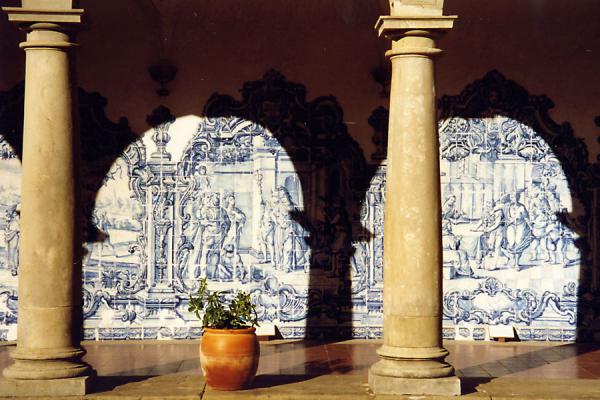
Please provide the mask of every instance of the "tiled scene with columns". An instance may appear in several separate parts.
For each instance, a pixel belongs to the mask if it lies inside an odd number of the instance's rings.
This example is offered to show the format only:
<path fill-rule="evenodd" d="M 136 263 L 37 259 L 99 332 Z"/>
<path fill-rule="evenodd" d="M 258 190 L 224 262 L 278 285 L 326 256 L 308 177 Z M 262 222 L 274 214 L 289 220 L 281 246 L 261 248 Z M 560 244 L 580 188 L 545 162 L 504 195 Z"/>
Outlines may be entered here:
<path fill-rule="evenodd" d="M 246 395 L 301 397 L 305 393 L 356 396 L 414 395 L 503 395 L 503 390 L 534 396 L 541 393 L 511 388 L 512 383 L 532 378 L 542 389 L 581 384 L 576 396 L 591 396 L 600 366 L 599 218 L 600 214 L 600 87 L 594 72 L 600 64 L 600 10 L 593 0 L 576 2 L 427 0 L 333 0 L 329 2 L 114 0 L 3 0 L 0 16 L 0 367 L 0 396 L 121 395 L 120 386 L 134 385 L 130 396 L 145 396 L 152 385 L 182 384 L 184 397 L 205 395 L 196 352 L 203 333 L 201 321 L 189 309 L 189 297 L 205 278 L 210 289 L 224 291 L 224 302 L 244 290 L 256 307 L 263 352 L 256 385 Z"/>

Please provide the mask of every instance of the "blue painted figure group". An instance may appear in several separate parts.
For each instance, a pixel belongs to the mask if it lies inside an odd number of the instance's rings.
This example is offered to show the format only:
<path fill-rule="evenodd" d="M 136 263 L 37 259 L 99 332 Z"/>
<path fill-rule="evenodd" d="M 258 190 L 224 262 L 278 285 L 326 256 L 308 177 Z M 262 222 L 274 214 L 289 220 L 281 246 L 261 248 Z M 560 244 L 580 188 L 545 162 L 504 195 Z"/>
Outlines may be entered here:
<path fill-rule="evenodd" d="M 572 234 L 560 220 L 561 213 L 566 213 L 555 184 L 547 181 L 537 182 L 529 187 L 502 195 L 498 200 L 486 200 L 481 218 L 477 220 L 471 220 L 460 210 L 456 195 L 450 194 L 442 205 L 442 225 L 443 245 L 445 261 L 452 261 L 456 267 L 456 275 L 477 278 L 482 277 L 473 270 L 470 260 L 475 260 L 475 266 L 481 271 L 490 271 L 502 269 L 506 266 L 517 271 L 529 266 L 548 264 L 561 264 L 564 268 L 579 260 L 579 254 Z M 455 229 L 463 224 L 469 224 L 471 233 L 479 238 L 475 242 L 454 233 Z"/>
<path fill-rule="evenodd" d="M 308 272 L 309 263 L 308 254 L 308 248 L 304 240 L 304 235 L 301 226 L 292 219 L 292 212 L 296 207 L 287 188 L 278 185 L 272 192 L 269 200 L 261 202 L 262 216 L 260 223 L 259 246 L 262 257 L 262 262 L 271 262 L 275 270 L 294 272 L 299 265 L 304 272 Z"/>
<path fill-rule="evenodd" d="M 189 261 L 194 271 L 193 278 L 198 279 L 203 276 L 211 280 L 222 281 L 233 281 L 234 277 L 243 281 L 248 280 L 248 273 L 239 254 L 240 239 L 246 220 L 246 214 L 235 205 L 235 195 L 231 193 L 225 195 L 223 207 L 221 201 L 221 195 L 216 192 L 206 192 L 199 196 L 198 205 L 195 209 L 195 232 L 192 238 L 193 250 L 190 255 Z"/>

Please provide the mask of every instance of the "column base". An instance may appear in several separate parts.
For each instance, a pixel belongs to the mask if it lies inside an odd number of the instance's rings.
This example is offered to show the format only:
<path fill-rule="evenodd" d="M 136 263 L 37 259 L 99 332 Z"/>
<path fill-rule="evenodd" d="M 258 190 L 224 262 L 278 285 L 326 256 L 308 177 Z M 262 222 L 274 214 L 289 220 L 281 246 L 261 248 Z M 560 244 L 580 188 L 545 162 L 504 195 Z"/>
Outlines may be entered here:
<path fill-rule="evenodd" d="M 82 396 L 86 394 L 90 384 L 92 377 L 88 376 L 63 379 L 35 380 L 19 380 L 3 378 L 0 379 L 0 397 L 22 397 L 45 396 Z"/>
<path fill-rule="evenodd" d="M 447 350 L 441 347 L 418 347 L 414 348 L 398 347 L 383 345 L 377 350 L 380 360 L 371 366 L 370 370 L 374 375 L 403 378 L 429 379 L 446 377 L 454 375 L 454 368 L 443 359 L 449 354 Z"/>
<path fill-rule="evenodd" d="M 17 343 L 16 349 L 10 354 L 13 359 L 13 363 L 3 370 L 3 376 L 10 380 L 39 380 L 41 381 L 73 378 L 91 375 L 93 371 L 91 367 L 80 359 L 85 353 L 84 349 L 74 347 L 50 349 L 21 349 Z"/>
<path fill-rule="evenodd" d="M 457 396 L 461 394 L 461 388 L 460 379 L 455 376 L 451 376 L 439 378 L 409 378 L 385 376 L 378 375 L 369 370 L 368 382 L 372 392 L 377 395 L 436 395 Z"/>

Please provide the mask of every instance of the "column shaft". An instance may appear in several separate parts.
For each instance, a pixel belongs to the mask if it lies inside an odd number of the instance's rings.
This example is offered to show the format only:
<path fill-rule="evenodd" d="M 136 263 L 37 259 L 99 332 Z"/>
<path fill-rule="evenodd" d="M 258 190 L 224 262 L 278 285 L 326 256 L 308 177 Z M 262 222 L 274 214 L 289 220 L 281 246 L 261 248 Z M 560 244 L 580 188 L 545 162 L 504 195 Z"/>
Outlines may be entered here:
<path fill-rule="evenodd" d="M 79 360 L 84 352 L 79 348 L 81 300 L 80 287 L 81 274 L 80 239 L 77 218 L 78 201 L 77 190 L 77 158 L 79 143 L 75 112 L 76 100 L 75 88 L 71 81 L 69 48 L 73 46 L 68 36 L 57 24 L 32 24 L 26 42 L 20 45 L 26 50 L 25 98 L 22 171 L 20 262 L 19 271 L 19 313 L 17 347 L 13 354 L 14 364 L 4 370 L 4 377 L 15 379 L 54 379 L 81 376 L 90 373 L 90 367 Z"/>
<path fill-rule="evenodd" d="M 379 394 L 460 394 L 460 381 L 453 375 L 454 368 L 444 361 L 448 353 L 442 346 L 442 268 L 439 158 L 433 56 L 441 52 L 435 46 L 432 32 L 419 29 L 395 30 L 391 51 L 387 52 L 392 64 L 392 79 L 391 84 L 384 238 L 384 315 L 383 346 L 377 351 L 381 359 L 369 370 L 369 382 L 372 390 Z"/>
<path fill-rule="evenodd" d="M 436 123 L 433 60 L 426 56 L 406 54 L 392 55 L 392 96 L 390 106 L 389 136 L 386 199 L 386 222 L 384 228 L 384 345 L 410 348 L 419 347 L 441 347 L 440 299 L 441 291 L 441 249 L 438 145 Z M 396 43 L 393 47 L 400 47 L 402 43 Z"/>

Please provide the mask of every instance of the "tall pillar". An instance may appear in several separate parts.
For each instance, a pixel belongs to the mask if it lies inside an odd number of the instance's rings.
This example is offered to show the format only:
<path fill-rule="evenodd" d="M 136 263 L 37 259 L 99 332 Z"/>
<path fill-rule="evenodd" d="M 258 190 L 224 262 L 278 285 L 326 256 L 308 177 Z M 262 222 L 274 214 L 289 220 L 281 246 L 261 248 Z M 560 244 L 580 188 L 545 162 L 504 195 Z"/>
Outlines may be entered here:
<path fill-rule="evenodd" d="M 27 40 L 19 45 L 26 51 L 25 94 L 22 170 L 20 262 L 19 271 L 19 301 L 17 347 L 12 354 L 13 363 L 3 371 L 5 379 L 0 382 L 0 395 L 6 392 L 15 395 L 72 395 L 85 394 L 86 380 L 92 369 L 80 359 L 84 353 L 80 346 L 81 322 L 81 243 L 78 219 L 79 208 L 77 182 L 79 139 L 77 120 L 77 94 L 71 67 L 73 63 L 71 51 L 74 46 L 72 35 L 80 23 L 83 10 L 76 8 L 72 0 L 23 0 L 21 8 L 5 7 L 9 20 L 18 23 L 27 33 Z"/>
<path fill-rule="evenodd" d="M 381 16 L 376 25 L 378 33 L 392 39 L 392 48 L 386 53 L 392 63 L 384 237 L 384 302 L 383 345 L 377 351 L 380 358 L 369 370 L 369 385 L 375 394 L 431 394 L 460 395 L 460 381 L 454 374 L 454 368 L 444 361 L 448 353 L 442 346 L 442 270 L 439 150 L 437 127 L 434 68 L 433 57 L 441 52 L 435 45 L 434 40 L 439 34 L 453 27 L 454 16 L 442 16 L 442 0 L 390 0 L 392 16 Z"/>

